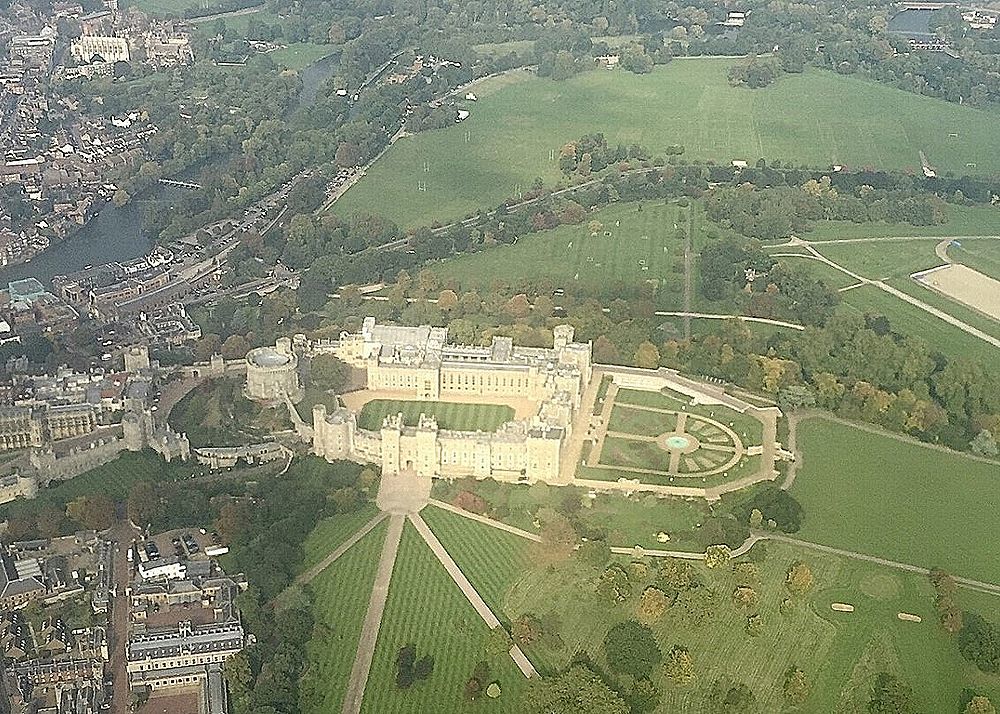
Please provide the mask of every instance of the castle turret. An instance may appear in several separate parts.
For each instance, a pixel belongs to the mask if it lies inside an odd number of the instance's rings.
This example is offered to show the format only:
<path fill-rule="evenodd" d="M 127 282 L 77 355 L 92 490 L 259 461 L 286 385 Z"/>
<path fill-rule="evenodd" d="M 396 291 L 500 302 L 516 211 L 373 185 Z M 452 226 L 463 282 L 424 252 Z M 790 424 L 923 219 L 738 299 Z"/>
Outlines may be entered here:
<path fill-rule="evenodd" d="M 554 348 L 557 350 L 562 350 L 572 343 L 576 329 L 571 325 L 565 324 L 556 326 L 553 330 L 554 342 Z"/>

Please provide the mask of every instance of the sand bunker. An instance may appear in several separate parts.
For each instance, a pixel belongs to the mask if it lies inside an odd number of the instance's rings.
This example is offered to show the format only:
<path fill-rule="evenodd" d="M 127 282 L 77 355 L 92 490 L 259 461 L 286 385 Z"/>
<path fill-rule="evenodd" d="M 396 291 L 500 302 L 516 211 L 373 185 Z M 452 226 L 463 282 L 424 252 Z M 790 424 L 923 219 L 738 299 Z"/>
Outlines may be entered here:
<path fill-rule="evenodd" d="M 959 264 L 950 264 L 913 275 L 914 279 L 926 287 L 940 293 L 996 320 L 1000 320 L 1000 282 L 969 267 Z"/>

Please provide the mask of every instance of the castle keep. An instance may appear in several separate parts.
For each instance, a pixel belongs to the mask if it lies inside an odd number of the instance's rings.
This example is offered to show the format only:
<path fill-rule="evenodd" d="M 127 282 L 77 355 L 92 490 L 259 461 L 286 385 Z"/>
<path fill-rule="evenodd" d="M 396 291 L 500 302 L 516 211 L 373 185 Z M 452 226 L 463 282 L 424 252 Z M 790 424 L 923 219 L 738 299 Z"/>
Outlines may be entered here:
<path fill-rule="evenodd" d="M 379 463 L 385 475 L 411 469 L 421 476 L 494 478 L 502 481 L 559 482 L 561 449 L 570 432 L 573 415 L 579 407 L 581 395 L 591 376 L 591 344 L 573 342 L 574 329 L 567 325 L 555 327 L 553 348 L 516 347 L 508 337 L 495 337 L 489 347 L 448 344 L 447 328 L 382 326 L 367 317 L 359 334 L 345 334 L 327 350 L 367 374 L 368 388 L 403 399 L 440 400 L 476 397 L 527 400 L 538 407 L 530 418 L 507 422 L 491 433 L 442 430 L 432 416 L 422 415 L 415 426 L 404 425 L 401 415 L 387 416 L 379 432 L 358 429 L 356 415 L 342 406 L 329 413 L 322 404 L 313 409 L 313 451 L 329 460 L 350 459 Z"/>

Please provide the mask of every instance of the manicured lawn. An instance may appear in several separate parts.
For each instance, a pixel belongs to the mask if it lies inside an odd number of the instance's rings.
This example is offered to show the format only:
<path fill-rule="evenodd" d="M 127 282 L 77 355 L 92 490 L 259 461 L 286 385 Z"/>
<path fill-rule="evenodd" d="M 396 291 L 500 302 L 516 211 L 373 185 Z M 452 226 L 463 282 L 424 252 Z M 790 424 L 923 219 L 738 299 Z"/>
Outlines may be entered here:
<path fill-rule="evenodd" d="M 891 236 L 956 236 L 997 235 L 1000 231 L 1000 208 L 993 206 L 967 206 L 949 205 L 945 208 L 947 219 L 945 223 L 931 226 L 918 226 L 902 223 L 855 223 L 848 221 L 820 221 L 813 224 L 810 230 L 799 237 L 810 241 Z"/>
<path fill-rule="evenodd" d="M 800 535 L 804 539 L 925 567 L 942 566 L 958 575 L 995 582 L 1000 581 L 1000 572 L 994 542 L 1000 523 L 995 497 L 1000 487 L 1000 464 L 990 464 L 817 418 L 800 423 L 797 443 L 804 457 L 791 493 L 803 504 L 806 516 Z"/>
<path fill-rule="evenodd" d="M 664 392 L 655 392 L 630 389 L 622 389 L 617 392 L 616 404 L 630 404 L 676 411 L 683 411 L 709 418 L 732 428 L 745 444 L 760 444 L 763 434 L 763 426 L 758 420 L 747 414 L 743 414 L 722 405 L 691 405 L 689 398 L 682 394 L 668 390 Z"/>
<path fill-rule="evenodd" d="M 476 588 L 485 601 L 498 617 L 509 629 L 510 621 L 504 621 L 503 602 L 505 595 L 527 566 L 526 551 L 531 542 L 518 536 L 493 528 L 486 527 L 461 516 L 431 506 L 422 510 L 421 515 Z"/>
<path fill-rule="evenodd" d="M 336 514 L 319 522 L 303 544 L 303 571 L 319 562 L 368 522 L 378 513 L 378 509 L 372 504 L 366 504 L 356 511 Z"/>
<path fill-rule="evenodd" d="M 656 303 L 664 309 L 682 309 L 683 243 L 674 226 L 686 222 L 686 209 L 670 204 L 646 202 L 615 205 L 590 214 L 581 225 L 568 225 L 521 237 L 516 244 L 496 246 L 472 255 L 465 255 L 431 267 L 443 280 L 454 281 L 464 290 L 488 291 L 497 280 L 532 293 L 544 289 L 561 288 L 575 294 L 581 292 L 610 300 L 621 295 L 622 285 L 631 287 L 649 280 L 656 280 Z M 595 237 L 587 225 L 595 219 L 603 225 Z"/>
<path fill-rule="evenodd" d="M 477 662 L 489 659 L 485 650 L 490 631 L 410 523 L 407 523 L 391 580 L 388 597 L 362 708 L 363 714 L 423 714 L 427 713 L 446 714 L 470 711 L 471 705 L 463 700 L 463 689 Z M 503 693 L 498 700 L 483 699 L 475 704 L 475 711 L 516 714 L 519 710 L 519 695 L 526 681 L 507 655 L 490 662 L 491 677 L 500 682 Z M 416 645 L 418 658 L 428 654 L 434 658 L 433 672 L 427 680 L 416 683 L 409 689 L 398 689 L 395 684 L 397 652 L 409 643 Z"/>
<path fill-rule="evenodd" d="M 417 424 L 420 414 L 436 417 L 440 428 L 451 430 L 492 432 L 501 424 L 513 419 L 514 411 L 509 407 L 501 405 L 448 403 L 440 402 L 392 400 L 374 400 L 364 405 L 358 417 L 358 428 L 373 430 L 379 430 L 386 416 L 402 413 L 406 425 L 412 426 Z"/>
<path fill-rule="evenodd" d="M 335 49 L 332 45 L 301 42 L 292 44 L 269 53 L 268 56 L 278 65 L 290 69 L 299 70 L 331 54 Z"/>
<path fill-rule="evenodd" d="M 601 456 L 601 463 L 616 466 L 666 471 L 669 463 L 669 453 L 654 442 L 648 441 L 638 441 L 610 436 L 605 439 L 604 446 Z"/>
<path fill-rule="evenodd" d="M 307 646 L 308 664 L 300 683 L 302 711 L 311 714 L 323 714 L 341 711 L 348 681 L 355 655 L 387 526 L 384 522 L 367 535 L 309 584 L 314 597 L 313 613 L 315 620 L 314 633 Z"/>
<path fill-rule="evenodd" d="M 880 314 L 888 317 L 892 328 L 899 333 L 918 337 L 926 341 L 931 347 L 954 359 L 972 359 L 992 367 L 1000 366 L 1000 352 L 990 344 L 947 323 L 935 316 L 871 285 L 866 285 L 843 294 L 843 309 L 853 309 L 866 314 Z"/>
<path fill-rule="evenodd" d="M 599 71 L 587 72 L 560 83 L 522 72 L 495 81 L 505 89 L 493 92 L 488 81 L 478 88 L 479 102 L 467 103 L 472 115 L 462 124 L 400 140 L 336 206 L 334 211 L 347 216 L 359 211 L 375 211 L 407 227 L 456 218 L 483 207 L 493 207 L 541 177 L 548 185 L 562 179 L 555 157 L 562 145 L 587 133 L 604 132 L 611 144 L 639 142 L 656 154 L 672 143 L 686 146 L 684 157 L 728 163 L 735 158 L 755 162 L 759 157 L 818 166 L 839 164 L 920 171 L 919 149 L 942 171 L 989 171 L 1000 162 L 1000 138 L 995 131 L 996 114 L 898 90 L 873 82 L 815 69 L 784 78 L 767 89 L 750 91 L 730 86 L 726 77 L 733 59 L 701 59 L 673 62 L 646 75 Z M 417 191 L 418 180 L 427 190 Z"/>
<path fill-rule="evenodd" d="M 609 431 L 648 436 L 655 436 L 672 431 L 676 428 L 676 416 L 669 414 L 629 408 L 629 406 L 616 403 L 612 411 L 608 426 Z"/>

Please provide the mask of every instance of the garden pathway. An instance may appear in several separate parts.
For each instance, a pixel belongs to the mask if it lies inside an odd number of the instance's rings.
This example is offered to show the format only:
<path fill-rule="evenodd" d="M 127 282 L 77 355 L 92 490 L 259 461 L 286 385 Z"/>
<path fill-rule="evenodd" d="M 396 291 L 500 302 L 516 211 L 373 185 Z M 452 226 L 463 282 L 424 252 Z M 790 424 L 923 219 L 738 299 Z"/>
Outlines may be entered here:
<path fill-rule="evenodd" d="M 501 623 L 441 543 L 418 513 L 411 513 L 409 517 L 419 533 L 452 578 L 463 594 L 480 616 L 492 630 L 502 627 Z M 518 645 L 514 644 L 510 649 L 509 654 L 522 673 L 527 678 L 535 677 L 538 673 Z"/>
<path fill-rule="evenodd" d="M 405 514 L 393 514 L 390 518 L 388 531 L 385 539 L 353 665 L 343 706 L 343 714 L 360 714 L 362 703 L 388 594 L 389 585 L 405 522 Z"/>

